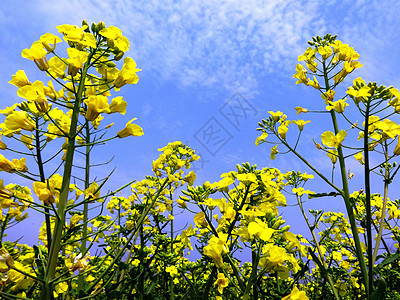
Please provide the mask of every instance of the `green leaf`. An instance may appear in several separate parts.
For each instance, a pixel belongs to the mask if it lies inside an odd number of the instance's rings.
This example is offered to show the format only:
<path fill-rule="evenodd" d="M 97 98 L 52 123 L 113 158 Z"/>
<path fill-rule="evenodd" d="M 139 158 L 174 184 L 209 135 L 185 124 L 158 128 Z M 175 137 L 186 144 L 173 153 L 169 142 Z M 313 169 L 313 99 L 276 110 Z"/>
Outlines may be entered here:
<path fill-rule="evenodd" d="M 399 259 L 400 255 L 400 252 L 397 252 L 393 254 L 384 259 L 384 260 L 375 267 L 375 270 L 378 271 L 387 265 Z"/>
<path fill-rule="evenodd" d="M 385 299 L 386 289 L 386 283 L 384 279 L 383 278 L 379 278 L 378 281 L 378 287 L 376 291 L 372 294 L 371 300 L 381 300 Z"/>

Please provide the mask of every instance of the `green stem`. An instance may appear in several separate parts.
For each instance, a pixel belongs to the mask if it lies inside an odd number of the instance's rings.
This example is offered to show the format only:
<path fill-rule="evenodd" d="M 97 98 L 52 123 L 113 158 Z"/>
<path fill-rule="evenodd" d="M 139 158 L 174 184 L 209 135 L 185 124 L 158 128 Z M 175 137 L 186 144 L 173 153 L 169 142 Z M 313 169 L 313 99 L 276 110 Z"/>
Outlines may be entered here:
<path fill-rule="evenodd" d="M 170 222 L 171 240 L 170 249 L 172 255 L 174 252 L 174 245 L 173 241 L 174 237 L 174 221 L 173 218 Z M 174 289 L 173 277 L 170 277 L 169 284 L 170 296 L 170 300 L 175 300 Z M 171 188 L 169 189 L 170 193 L 170 200 L 172 201 L 173 199 L 171 191 Z M 173 204 L 171 204 L 171 214 L 173 217 Z"/>
<path fill-rule="evenodd" d="M 53 286 L 52 281 L 54 278 L 57 264 L 57 260 L 60 249 L 60 245 L 65 225 L 65 221 L 66 207 L 68 200 L 70 180 L 72 172 L 73 161 L 75 148 L 75 142 L 81 101 L 85 85 L 85 79 L 90 59 L 92 55 L 90 55 L 83 68 L 80 79 L 78 90 L 75 96 L 75 101 L 71 118 L 70 130 L 68 136 L 68 142 L 64 168 L 63 178 L 60 193 L 57 213 L 58 217 L 55 222 L 55 226 L 53 234 L 53 240 L 50 247 L 48 260 L 45 273 L 44 283 L 42 287 L 41 298 L 43 300 L 51 300 L 53 297 Z"/>
<path fill-rule="evenodd" d="M 90 185 L 90 152 L 91 148 L 90 143 L 90 133 L 89 122 L 86 122 L 85 125 L 86 132 L 85 137 L 85 141 L 87 145 L 85 149 L 86 150 L 85 155 L 85 177 L 84 186 L 86 190 Z M 88 202 L 85 202 L 84 205 L 83 214 L 82 237 L 80 250 L 82 254 L 87 252 L 87 247 L 86 242 L 87 244 L 88 220 Z M 78 286 L 79 290 L 84 290 L 85 286 L 84 276 L 79 276 L 78 281 Z"/>
<path fill-rule="evenodd" d="M 8 224 L 8 218 L 11 216 L 7 213 L 3 220 L 1 222 L 0 239 L 0 247 L 2 247 L 2 241 L 5 229 L 7 228 Z"/>
<path fill-rule="evenodd" d="M 390 174 L 388 167 L 387 165 L 385 168 L 384 183 L 384 187 L 383 206 L 381 212 L 381 216 L 380 221 L 378 235 L 372 258 L 372 265 L 374 266 L 378 253 L 380 242 L 382 237 L 385 219 L 386 208 L 388 197 L 388 190 Z M 385 156 L 386 162 L 388 159 L 388 148 L 386 140 L 385 142 Z"/>
<path fill-rule="evenodd" d="M 165 178 L 164 182 L 161 185 L 154 197 L 150 202 L 146 204 L 146 206 L 139 219 L 136 223 L 135 226 L 130 235 L 127 239 L 124 245 L 115 256 L 113 260 L 103 272 L 97 276 L 90 286 L 86 289 L 85 294 L 89 293 L 93 289 L 95 288 L 97 284 L 101 281 L 104 276 L 110 273 L 112 268 L 113 268 L 115 263 L 121 258 L 125 251 L 136 234 L 140 229 L 147 215 L 152 208 L 155 203 L 166 186 L 168 182 L 168 178 Z"/>
<path fill-rule="evenodd" d="M 36 151 L 37 163 L 39 170 L 40 178 L 41 182 L 45 183 L 47 181 L 46 180 L 44 172 L 43 160 L 42 162 L 41 151 L 40 140 L 39 131 L 36 129 L 35 132 L 35 145 Z M 44 204 L 46 229 L 47 239 L 47 245 L 49 251 L 51 244 L 51 224 L 49 212 L 49 207 L 45 202 Z M 35 121 L 36 125 L 37 129 L 39 126 L 39 120 L 37 117 Z"/>
<path fill-rule="evenodd" d="M 248 280 L 247 283 L 244 293 L 243 300 L 247 300 L 250 299 L 250 291 L 253 286 L 254 281 L 257 276 L 258 262 L 259 264 L 260 255 L 263 242 L 259 241 L 259 244 L 257 249 L 257 253 L 254 253 L 254 251 L 252 248 L 252 271 Z M 254 299 L 258 299 L 258 298 L 254 292 Z"/>
<path fill-rule="evenodd" d="M 371 212 L 371 194 L 370 177 L 369 154 L 369 126 L 370 104 L 370 100 L 367 100 L 366 105 L 365 117 L 364 126 L 364 158 L 365 162 L 364 166 L 365 186 L 365 191 L 366 199 L 365 199 L 366 217 L 367 244 L 368 270 L 368 283 L 371 295 L 373 292 L 373 264 L 372 241 L 372 235 Z M 369 293 L 367 293 L 367 299 L 369 299 Z"/>
<path fill-rule="evenodd" d="M 364 282 L 367 298 L 368 300 L 370 293 L 368 275 L 363 252 L 359 236 L 359 233 L 355 219 L 353 208 L 350 200 L 350 196 L 346 169 L 342 146 L 338 145 L 338 157 L 340 168 L 343 189 L 342 193 L 346 209 L 349 219 L 354 240 L 356 251 L 357 258 L 360 265 L 362 275 Z M 331 110 L 330 112 L 335 134 L 336 135 L 339 131 L 335 111 Z M 325 62 L 323 62 L 324 80 L 325 78 L 326 91 L 330 90 L 329 82 L 325 65 Z"/>
<path fill-rule="evenodd" d="M 310 223 L 308 218 L 303 208 L 302 203 L 300 197 L 296 193 L 297 200 L 301 211 L 309 229 L 312 235 L 323 267 L 327 270 L 327 266 L 321 249 L 320 245 L 313 228 Z M 339 300 L 340 299 L 333 281 L 330 275 L 328 274 L 327 273 L 327 278 L 328 282 L 332 289 L 335 297 L 335 299 Z M 324 274 L 327 272 L 321 272 Z"/>

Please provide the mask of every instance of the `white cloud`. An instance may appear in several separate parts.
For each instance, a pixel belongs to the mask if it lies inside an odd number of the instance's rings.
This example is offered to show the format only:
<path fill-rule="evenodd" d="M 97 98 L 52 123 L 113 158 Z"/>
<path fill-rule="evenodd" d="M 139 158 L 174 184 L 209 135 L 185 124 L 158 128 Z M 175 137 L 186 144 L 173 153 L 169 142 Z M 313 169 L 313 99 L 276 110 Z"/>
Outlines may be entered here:
<path fill-rule="evenodd" d="M 316 25 L 323 27 L 323 22 L 317 20 L 318 2 L 312 1 L 301 3 L 297 1 L 238 1 L 217 1 L 213 0 L 201 1 L 126 1 L 91 1 L 79 0 L 59 1 L 50 3 L 46 1 L 40 1 L 37 7 L 38 13 L 45 15 L 49 29 L 62 22 L 77 23 L 86 18 L 89 22 L 103 20 L 106 24 L 119 26 L 132 42 L 131 54 L 138 62 L 145 72 L 154 72 L 162 80 L 172 80 L 183 86 L 212 87 L 224 88 L 231 92 L 239 90 L 248 96 L 255 95 L 251 91 L 260 87 L 259 77 L 271 71 L 279 72 L 283 69 L 292 68 L 293 61 L 304 46 L 304 41 L 309 38 L 311 28 Z"/>
<path fill-rule="evenodd" d="M 346 42 L 355 44 L 364 56 L 365 68 L 364 74 L 374 74 L 391 79 L 399 79 L 394 71 L 388 72 L 390 65 L 382 71 L 381 67 L 387 59 L 387 55 L 379 55 L 385 50 L 383 41 L 398 37 L 397 26 L 390 25 L 396 18 L 399 6 L 389 1 L 369 1 L 367 6 L 364 1 L 300 1 L 218 0 L 162 0 L 143 1 L 121 0 L 81 0 L 55 1 L 39 0 L 29 8 L 45 27 L 43 31 L 55 31 L 55 26 L 61 23 L 79 24 L 83 18 L 93 23 L 102 20 L 107 24 L 120 27 L 129 38 L 132 44 L 130 55 L 136 59 L 143 72 L 148 72 L 162 80 L 173 80 L 181 87 L 202 87 L 226 90 L 231 93 L 238 90 L 249 98 L 254 97 L 263 86 L 263 80 L 269 75 L 291 74 L 297 57 L 307 45 L 306 41 L 316 34 L 322 35 L 328 32 L 339 33 Z"/>

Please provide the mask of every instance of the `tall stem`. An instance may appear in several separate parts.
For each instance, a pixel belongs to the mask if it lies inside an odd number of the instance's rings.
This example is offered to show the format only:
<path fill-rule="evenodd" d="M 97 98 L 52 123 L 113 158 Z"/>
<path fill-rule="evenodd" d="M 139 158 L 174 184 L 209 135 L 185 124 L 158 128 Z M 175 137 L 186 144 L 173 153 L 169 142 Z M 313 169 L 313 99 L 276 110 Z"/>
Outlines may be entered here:
<path fill-rule="evenodd" d="M 173 243 L 174 235 L 174 222 L 173 218 L 170 222 L 171 240 L 170 248 L 171 254 L 174 253 L 174 241 Z M 170 293 L 170 300 L 174 300 L 175 298 L 174 291 L 173 287 L 174 287 L 173 279 L 174 278 L 170 277 L 169 285 Z M 169 190 L 170 192 L 170 200 L 172 201 L 173 199 L 171 191 L 171 185 Z M 171 214 L 173 217 L 173 203 L 171 203 Z"/>
<path fill-rule="evenodd" d="M 354 213 L 352 205 L 350 201 L 350 197 L 345 161 L 343 153 L 342 146 L 338 145 L 338 158 L 340 167 L 341 177 L 343 188 L 343 196 L 346 209 L 349 219 L 354 240 L 356 251 L 357 258 L 360 265 L 362 275 L 364 282 L 366 292 L 367 300 L 370 294 L 368 274 L 367 268 L 365 263 L 364 256 L 359 237 L 359 233 L 355 219 Z M 335 110 L 331 110 L 330 112 L 335 134 L 335 135 L 339 133 L 338 127 Z M 326 91 L 330 90 L 327 68 L 326 70 L 325 60 L 323 63 L 324 78 L 325 80 Z"/>
<path fill-rule="evenodd" d="M 41 155 L 40 135 L 40 131 L 37 129 L 39 126 L 39 120 L 37 117 L 35 121 L 36 124 L 35 137 L 36 155 L 37 159 L 37 163 L 39 170 L 40 178 L 41 182 L 45 183 L 46 181 L 43 163 Z M 46 229 L 47 239 L 47 245 L 48 249 L 50 249 L 51 243 L 51 224 L 50 217 L 49 208 L 48 204 L 44 203 Z"/>
<path fill-rule="evenodd" d="M 296 194 L 298 204 L 309 229 L 312 235 L 320 258 L 323 266 L 326 271 L 327 267 L 326 262 L 323 254 L 318 240 L 312 226 L 311 225 L 302 205 L 301 198 L 297 195 Z M 333 291 L 335 299 L 338 300 L 340 299 L 337 290 L 331 277 L 328 273 L 327 276 L 327 280 Z"/>
<path fill-rule="evenodd" d="M 364 166 L 365 188 L 365 193 L 366 197 L 365 201 L 366 213 L 366 220 L 367 242 L 367 250 L 368 264 L 369 280 L 368 282 L 372 294 L 373 291 L 373 268 L 372 255 L 373 257 L 372 248 L 372 236 L 371 213 L 370 180 L 369 153 L 369 125 L 370 103 L 370 99 L 366 103 L 366 107 L 364 125 L 364 158 L 365 162 Z"/>
<path fill-rule="evenodd" d="M 85 171 L 84 188 L 87 189 L 90 184 L 90 153 L 91 147 L 90 142 L 90 133 L 89 122 L 85 122 L 85 144 L 86 142 L 85 151 L 86 149 L 85 156 Z M 88 219 L 88 203 L 86 200 L 84 204 L 83 215 L 82 238 L 80 250 L 81 250 L 82 256 L 87 250 L 87 235 L 88 225 L 87 227 Z M 85 288 L 84 281 L 84 277 L 80 274 L 78 281 L 79 289 L 82 290 Z"/>
<path fill-rule="evenodd" d="M 75 102 L 73 108 L 69 133 L 67 137 L 68 141 L 66 156 L 65 160 L 63 178 L 60 193 L 57 214 L 53 236 L 53 240 L 51 244 L 45 274 L 44 283 L 42 287 L 41 300 L 51 300 L 53 297 L 53 281 L 57 264 L 58 253 L 59 253 L 61 246 L 61 240 L 65 225 L 65 221 L 66 207 L 68 200 L 70 180 L 72 172 L 73 162 L 75 147 L 75 140 L 77 131 L 77 127 L 82 97 L 85 85 L 85 80 L 91 57 L 90 55 L 83 68 L 80 79 L 78 90 L 75 94 Z"/>
<path fill-rule="evenodd" d="M 380 242 L 382 237 L 385 219 L 386 208 L 388 197 L 388 190 L 390 174 L 388 167 L 385 168 L 384 183 L 384 187 L 383 206 L 381 212 L 381 216 L 380 221 L 378 235 L 372 258 L 372 265 L 376 264 L 375 263 L 379 248 Z M 385 140 L 385 160 L 388 161 L 388 150 L 387 143 Z"/>

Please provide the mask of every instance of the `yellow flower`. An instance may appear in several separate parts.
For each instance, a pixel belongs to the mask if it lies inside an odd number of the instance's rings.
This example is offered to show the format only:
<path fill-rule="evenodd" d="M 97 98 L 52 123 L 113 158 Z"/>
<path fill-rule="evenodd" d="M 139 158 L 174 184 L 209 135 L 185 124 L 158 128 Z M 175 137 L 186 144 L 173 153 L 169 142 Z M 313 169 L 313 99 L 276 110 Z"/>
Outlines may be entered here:
<path fill-rule="evenodd" d="M 376 128 L 382 130 L 382 134 L 384 138 L 390 137 L 388 138 L 395 139 L 400 133 L 400 126 L 395 122 L 388 119 L 384 119 L 383 121 L 379 121 L 374 123 L 373 126 L 374 124 Z"/>
<path fill-rule="evenodd" d="M 98 117 L 100 113 L 104 112 L 108 113 L 110 109 L 109 108 L 108 100 L 106 96 L 100 95 L 91 95 L 83 102 L 87 105 L 87 109 L 85 117 L 88 121 L 93 121 Z"/>
<path fill-rule="evenodd" d="M 118 96 L 118 97 L 113 98 L 111 103 L 109 107 L 110 113 L 120 112 L 122 115 L 125 115 L 126 111 L 127 103 L 128 102 L 124 101 L 122 96 Z"/>
<path fill-rule="evenodd" d="M 64 281 L 65 282 L 61 282 L 56 285 L 53 291 L 54 298 L 57 298 L 59 294 L 66 294 L 68 291 L 68 283 Z"/>
<path fill-rule="evenodd" d="M 395 156 L 396 155 L 400 155 L 400 138 L 398 135 L 398 139 L 397 137 L 398 140 L 397 144 L 393 152 Z"/>
<path fill-rule="evenodd" d="M 49 66 L 48 72 L 52 75 L 57 78 L 64 78 L 65 76 L 65 71 L 67 67 L 67 66 L 66 62 L 55 56 L 55 57 L 50 58 L 48 62 Z"/>
<path fill-rule="evenodd" d="M 346 103 L 346 99 L 342 99 L 334 102 L 330 101 L 329 100 L 329 105 L 325 107 L 328 111 L 332 110 L 332 109 L 338 113 L 340 113 L 344 112 L 346 106 L 350 106 L 348 105 L 350 104 Z"/>
<path fill-rule="evenodd" d="M 336 150 L 330 150 L 327 152 L 327 156 L 331 158 L 332 163 L 335 164 L 337 161 L 338 155 L 338 151 Z"/>
<path fill-rule="evenodd" d="M 281 247 L 271 244 L 266 244 L 263 249 L 264 253 L 269 254 L 266 258 L 264 266 L 266 267 L 268 271 L 279 269 L 279 267 L 283 267 L 286 261 L 290 259 L 290 256 L 287 254 L 285 249 Z"/>
<path fill-rule="evenodd" d="M 361 101 L 361 100 L 365 98 L 369 98 L 371 96 L 370 92 L 371 88 L 365 85 L 360 88 L 356 87 L 356 89 L 353 87 L 349 87 L 347 91 L 345 92 L 349 95 L 352 96 L 353 100 L 357 103 Z"/>
<path fill-rule="evenodd" d="M 15 108 L 18 106 L 18 103 L 16 103 L 10 107 L 6 107 L 5 109 L 0 110 L 0 113 L 6 116 L 7 116 L 14 112 Z M 4 128 L 2 128 L 3 130 L 1 132 L 3 133 L 1 134 L 7 136 L 4 134 Z"/>
<path fill-rule="evenodd" d="M 275 145 L 271 150 L 270 159 L 273 160 L 276 158 L 276 154 L 277 154 L 279 153 L 277 148 L 278 146 L 279 145 Z"/>
<path fill-rule="evenodd" d="M 35 128 L 35 124 L 30 120 L 27 112 L 23 111 L 14 111 L 14 112 L 6 117 L 5 122 L 4 122 L 7 128 L 11 130 L 16 130 L 23 129 L 29 131 L 33 131 Z"/>
<path fill-rule="evenodd" d="M 183 180 L 188 183 L 189 186 L 192 186 L 194 182 L 195 178 L 196 180 L 196 175 L 194 171 L 190 171 L 192 172 L 189 172 L 189 174 L 187 174 Z"/>
<path fill-rule="evenodd" d="M 136 63 L 132 58 L 128 57 L 127 56 L 124 60 L 124 64 L 122 68 L 114 82 L 114 86 L 118 89 L 126 84 L 135 84 L 139 81 L 139 77 L 136 73 L 142 70 L 136 67 Z"/>
<path fill-rule="evenodd" d="M 229 252 L 228 247 L 225 242 L 221 239 L 217 237 L 213 236 L 209 241 L 208 245 L 203 248 L 204 252 L 204 254 L 213 259 L 214 262 L 218 269 L 223 267 L 223 261 L 222 256 L 223 254 L 227 254 Z M 221 237 L 224 234 L 220 234 Z"/>
<path fill-rule="evenodd" d="M 316 89 L 320 89 L 320 86 L 315 76 L 313 76 L 313 80 L 309 79 L 307 83 L 306 84 L 306 85 L 314 87 Z"/>
<path fill-rule="evenodd" d="M 344 140 L 347 135 L 346 131 L 345 130 L 341 130 L 336 136 L 333 132 L 329 131 L 324 132 L 321 136 L 322 143 L 327 146 L 329 147 L 333 147 L 337 149 L 341 144 Z"/>
<path fill-rule="evenodd" d="M 272 116 L 272 117 L 275 122 L 276 122 L 282 119 L 283 120 L 287 119 L 286 118 L 286 114 L 285 116 L 282 112 L 278 111 L 276 112 L 270 111 L 267 112 Z"/>
<path fill-rule="evenodd" d="M 194 217 L 194 221 L 197 227 L 204 227 L 204 228 L 208 226 L 208 224 L 205 218 L 205 214 L 204 212 L 201 212 L 197 213 Z"/>
<path fill-rule="evenodd" d="M 177 270 L 176 266 L 170 266 L 166 267 L 166 272 L 168 272 L 169 273 L 171 277 L 176 277 L 174 276 L 178 275 L 178 268 Z"/>
<path fill-rule="evenodd" d="M 293 78 L 299 79 L 296 82 L 296 84 L 300 84 L 302 83 L 307 85 L 308 83 L 308 79 L 306 75 L 307 70 L 305 69 L 303 65 L 299 64 L 297 64 L 296 68 L 296 72 L 293 76 Z"/>
<path fill-rule="evenodd" d="M 281 124 L 278 128 L 278 132 L 279 136 L 283 139 L 286 139 L 286 134 L 288 130 L 288 123 L 290 122 L 286 122 L 286 121 L 282 123 Z"/>
<path fill-rule="evenodd" d="M 288 295 L 282 298 L 282 300 L 307 300 L 309 299 L 306 295 L 305 291 L 299 291 L 297 287 L 295 285 L 291 293 Z"/>
<path fill-rule="evenodd" d="M 336 84 L 343 81 L 344 78 L 353 71 L 358 68 L 362 67 L 363 65 L 357 61 L 349 61 L 345 60 L 343 65 L 343 69 L 337 73 L 334 77 L 334 80 Z"/>
<path fill-rule="evenodd" d="M 224 273 L 218 273 L 218 278 L 215 282 L 214 285 L 218 285 L 218 290 L 221 295 L 223 293 L 223 289 L 228 286 L 229 282 L 229 279 L 224 276 Z"/>
<path fill-rule="evenodd" d="M 257 137 L 256 141 L 255 142 L 255 143 L 257 147 L 260 143 L 264 143 L 266 138 L 268 137 L 268 133 L 264 132 L 260 135 L 262 136 Z"/>
<path fill-rule="evenodd" d="M 29 136 L 27 135 L 21 135 L 21 136 L 20 140 L 27 146 L 29 150 L 33 150 L 34 149 L 33 142 L 33 135 Z"/>
<path fill-rule="evenodd" d="M 318 48 L 318 52 L 322 57 L 324 61 L 332 54 L 332 48 L 330 46 L 326 45 L 324 46 L 322 46 Z"/>
<path fill-rule="evenodd" d="M 70 228 L 74 228 L 76 224 L 83 220 L 83 215 L 78 214 L 74 214 L 71 218 L 70 220 L 69 227 Z"/>
<path fill-rule="evenodd" d="M 0 135 L 0 150 L 4 150 L 7 149 L 7 145 L 3 142 L 1 140 L 1 133 Z"/>
<path fill-rule="evenodd" d="M 307 113 L 308 111 L 308 109 L 300 107 L 295 107 L 295 108 L 297 112 L 296 114 L 299 115 L 301 113 Z"/>
<path fill-rule="evenodd" d="M 43 35 L 39 38 L 40 41 L 44 47 L 48 52 L 49 53 L 53 52 L 56 46 L 56 44 L 62 42 L 62 40 L 57 36 L 50 33 L 47 33 Z M 50 47 L 50 44 L 54 45 Z"/>
<path fill-rule="evenodd" d="M 290 243 L 286 246 L 286 248 L 288 251 L 292 251 L 296 246 L 297 248 L 297 250 L 301 250 L 301 245 L 299 240 L 296 235 L 291 232 L 287 231 L 283 233 L 283 237 Z"/>
<path fill-rule="evenodd" d="M 107 38 L 107 43 L 110 48 L 115 48 L 122 52 L 125 52 L 129 50 L 129 42 L 127 38 L 123 36 L 121 31 L 118 27 L 110 26 L 101 30 L 100 30 L 99 34 Z"/>
<path fill-rule="evenodd" d="M 178 200 L 177 198 L 177 203 L 179 206 L 180 207 L 184 209 L 188 208 L 187 207 L 186 201 L 180 198 Z"/>
<path fill-rule="evenodd" d="M 6 188 L 5 189 L 4 183 L 2 179 L 0 179 L 0 199 L 4 200 L 5 199 L 11 199 L 12 195 L 13 197 L 13 192 L 10 190 Z"/>
<path fill-rule="evenodd" d="M 299 130 L 302 131 L 304 127 L 304 125 L 311 122 L 312 121 L 306 120 L 308 121 L 300 120 L 296 120 L 298 121 L 293 121 L 291 122 L 297 125 L 298 125 Z"/>
<path fill-rule="evenodd" d="M 7 83 L 9 83 L 14 85 L 20 88 L 24 86 L 29 85 L 31 84 L 28 79 L 24 71 L 22 70 L 18 70 L 15 75 L 12 75 L 12 80 Z"/>
<path fill-rule="evenodd" d="M 44 204 L 49 205 L 52 203 L 56 202 L 55 201 L 54 197 L 49 189 L 47 183 L 38 181 L 33 183 L 33 189 L 35 193 L 39 198 L 39 200 L 43 202 Z"/>
<path fill-rule="evenodd" d="M 88 253 L 86 254 L 84 258 L 82 258 L 82 254 L 80 253 L 79 255 L 74 258 L 74 262 L 72 267 L 71 272 L 74 272 L 75 270 L 79 270 L 79 272 L 82 272 L 87 268 L 88 264 L 88 259 L 90 258 L 90 254 Z"/>
<path fill-rule="evenodd" d="M 42 103 L 47 102 L 47 99 L 45 94 L 44 85 L 42 81 L 35 81 L 34 83 L 30 85 L 26 85 L 17 90 L 17 95 L 29 101 L 33 101 L 38 103 Z"/>
<path fill-rule="evenodd" d="M 140 136 L 144 135 L 143 130 L 139 125 L 135 124 L 131 124 L 131 122 L 132 122 L 138 118 L 135 118 L 131 120 L 126 124 L 126 127 L 118 132 L 117 135 L 119 138 L 123 138 L 131 135 L 134 136 Z"/>
<path fill-rule="evenodd" d="M 267 224 L 261 221 L 260 219 L 256 218 L 255 221 L 250 222 L 248 226 L 248 233 L 249 233 L 251 237 L 256 236 L 262 240 L 268 242 L 271 238 L 275 232 L 275 230 L 271 228 L 269 228 Z"/>
<path fill-rule="evenodd" d="M 298 187 L 300 188 L 294 188 L 293 187 L 292 192 L 300 196 L 302 196 L 304 194 L 313 194 L 315 193 L 309 190 L 306 190 L 302 187 Z"/>
<path fill-rule="evenodd" d="M 335 91 L 333 90 L 329 90 L 321 94 L 321 98 L 325 100 L 325 104 L 327 104 L 327 105 L 331 102 L 329 101 L 333 101 L 335 93 Z"/>
<path fill-rule="evenodd" d="M 65 24 L 63 25 L 57 26 L 58 31 L 64 35 L 64 40 L 68 42 L 77 43 L 80 49 L 87 47 L 96 48 L 96 45 L 97 46 L 95 37 L 90 33 L 84 31 L 89 26 L 83 24 L 82 28 L 77 27 L 79 26 L 74 25 Z"/>
<path fill-rule="evenodd" d="M 88 53 L 85 51 L 80 51 L 74 48 L 69 48 L 68 47 L 67 52 L 69 56 L 69 59 L 67 59 L 68 64 L 68 69 L 67 73 L 72 76 L 74 76 L 78 73 L 79 69 L 83 68 L 83 66 L 86 61 L 88 57 Z"/>
<path fill-rule="evenodd" d="M 6 249 L 7 248 L 2 247 L 0 250 L 0 272 L 7 272 L 9 269 L 14 267 L 14 261 L 12 257 Z"/>
<path fill-rule="evenodd" d="M 30 60 L 33 60 L 37 66 L 41 71 L 45 71 L 49 68 L 47 59 L 46 58 L 47 51 L 44 48 L 42 42 L 38 41 L 37 41 L 32 44 L 32 45 L 30 49 L 24 49 L 21 54 L 23 58 L 26 58 Z"/>
<path fill-rule="evenodd" d="M 241 174 L 237 174 L 236 178 L 240 181 L 244 183 L 245 184 L 253 183 L 257 183 L 257 178 L 255 174 L 253 173 L 243 173 Z"/>

